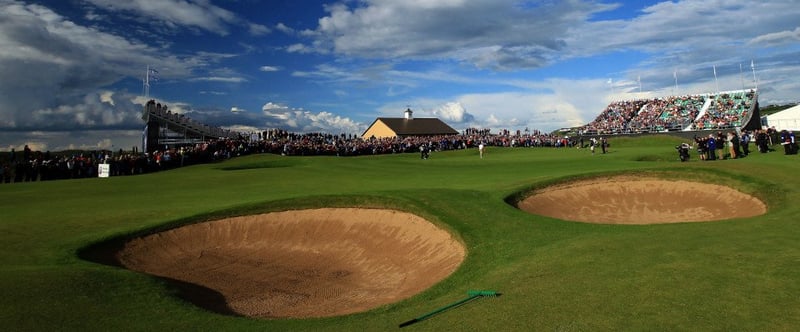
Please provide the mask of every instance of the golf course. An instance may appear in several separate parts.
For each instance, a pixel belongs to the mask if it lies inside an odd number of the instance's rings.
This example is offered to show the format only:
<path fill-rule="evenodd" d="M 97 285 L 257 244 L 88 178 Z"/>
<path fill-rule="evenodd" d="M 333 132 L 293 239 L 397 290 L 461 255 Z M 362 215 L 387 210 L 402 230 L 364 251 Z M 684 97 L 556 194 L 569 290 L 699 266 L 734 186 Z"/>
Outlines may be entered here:
<path fill-rule="evenodd" d="M 0 323 L 6 331 L 534 331 L 794 331 L 800 324 L 800 159 L 781 150 L 730 160 L 700 161 L 693 150 L 690 162 L 680 162 L 674 147 L 682 142 L 677 136 L 659 135 L 634 138 L 612 137 L 608 154 L 573 148 L 488 148 L 481 159 L 477 149 L 435 152 L 425 161 L 416 153 L 357 157 L 254 155 L 142 175 L 8 184 L 0 185 Z M 631 183 L 650 180 L 637 204 L 650 213 L 621 224 L 547 216 L 522 209 L 524 200 L 548 189 L 598 181 Z M 694 220 L 695 212 L 677 220 L 648 223 L 659 202 L 679 202 L 704 202 L 691 208 L 700 216 L 706 205 L 729 204 L 717 210 L 747 210 L 727 217 Z M 557 209 L 582 211 L 627 210 L 635 203 L 606 200 L 604 195 L 586 195 Z M 478 291 L 485 295 L 440 311 Z M 662 214 L 675 215 L 683 203 Z M 622 196 L 636 196 L 630 187 Z M 747 201 L 755 207 L 739 209 Z M 415 324 L 398 326 L 416 318 Z"/>

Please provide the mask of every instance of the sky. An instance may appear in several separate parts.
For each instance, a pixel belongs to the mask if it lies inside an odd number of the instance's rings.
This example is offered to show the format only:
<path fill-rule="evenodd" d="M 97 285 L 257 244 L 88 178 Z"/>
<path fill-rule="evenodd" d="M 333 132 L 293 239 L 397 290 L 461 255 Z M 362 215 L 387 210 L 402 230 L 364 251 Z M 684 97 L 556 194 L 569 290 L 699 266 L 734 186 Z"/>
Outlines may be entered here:
<path fill-rule="evenodd" d="M 370 0 L 313 1 L 309 0 L 56 0 L 40 1 L 0 0 L 0 151 L 21 150 L 25 144 L 38 151 L 74 149 L 126 149 L 141 146 L 143 105 L 149 98 L 168 105 L 171 110 L 206 124 L 247 132 L 278 128 L 298 133 L 360 134 L 378 117 L 402 117 L 406 108 L 412 108 L 415 117 L 438 117 L 458 131 L 468 128 L 548 131 L 589 123 L 612 101 L 759 88 L 761 105 L 795 103 L 800 97 L 800 8 L 795 1 L 693 0 L 678 1 Z M 144 80 L 149 83 L 149 95 L 145 97 Z"/>

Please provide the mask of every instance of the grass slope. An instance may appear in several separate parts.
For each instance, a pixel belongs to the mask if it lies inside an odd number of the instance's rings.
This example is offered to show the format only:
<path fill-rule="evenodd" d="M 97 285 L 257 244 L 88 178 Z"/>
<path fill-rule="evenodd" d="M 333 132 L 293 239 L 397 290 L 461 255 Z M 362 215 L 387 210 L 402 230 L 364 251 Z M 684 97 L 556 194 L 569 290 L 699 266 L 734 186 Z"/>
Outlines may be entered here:
<path fill-rule="evenodd" d="M 796 224 L 798 192 L 797 157 L 777 153 L 757 154 L 738 160 L 679 163 L 673 147 L 680 141 L 670 137 L 649 137 L 634 139 L 611 139 L 611 153 L 591 155 L 587 149 L 488 149 L 484 159 L 478 158 L 476 150 L 434 153 L 429 161 L 412 154 L 353 158 L 253 156 L 143 176 L 0 185 L 0 325 L 17 330 L 361 330 L 368 331 L 397 329 L 398 324 L 465 297 L 469 289 L 489 289 L 503 292 L 502 297 L 481 299 L 405 328 L 417 330 L 520 330 L 792 330 L 800 325 L 800 245 L 800 227 Z M 334 318 L 295 320 L 257 320 L 211 313 L 179 299 L 178 290 L 158 278 L 80 259 L 81 249 L 103 240 L 231 215 L 320 206 L 388 207 L 414 212 L 454 232 L 468 246 L 468 259 L 454 275 L 413 298 L 364 313 Z M 508 205 L 504 200 L 528 189 L 572 177 L 616 173 L 638 173 L 726 184 L 755 195 L 768 202 L 769 212 L 761 217 L 719 222 L 640 226 L 596 225 L 568 222 L 527 214 Z"/>

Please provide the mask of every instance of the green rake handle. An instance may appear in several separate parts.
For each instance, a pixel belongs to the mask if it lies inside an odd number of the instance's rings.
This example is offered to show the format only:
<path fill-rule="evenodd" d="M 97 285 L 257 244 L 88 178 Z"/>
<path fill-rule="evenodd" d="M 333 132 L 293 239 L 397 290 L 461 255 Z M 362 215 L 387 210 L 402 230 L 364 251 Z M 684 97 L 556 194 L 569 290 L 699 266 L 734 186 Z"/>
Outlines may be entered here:
<path fill-rule="evenodd" d="M 426 319 L 442 312 L 456 307 L 464 304 L 478 298 L 488 296 L 496 297 L 501 295 L 501 293 L 493 291 L 484 290 L 480 291 L 468 291 L 468 297 L 458 301 L 437 309 L 433 311 L 423 315 L 402 323 L 398 326 L 401 328 L 415 323 Z"/>

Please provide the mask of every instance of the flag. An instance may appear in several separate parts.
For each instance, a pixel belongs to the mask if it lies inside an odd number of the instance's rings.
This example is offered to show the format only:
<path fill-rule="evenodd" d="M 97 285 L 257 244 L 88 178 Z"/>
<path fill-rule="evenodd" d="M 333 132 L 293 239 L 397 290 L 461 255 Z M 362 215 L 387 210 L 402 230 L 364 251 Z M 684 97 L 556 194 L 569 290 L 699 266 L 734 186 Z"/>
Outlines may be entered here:
<path fill-rule="evenodd" d="M 149 80 L 154 81 L 158 81 L 158 72 L 157 70 L 153 68 L 149 68 L 148 70 L 148 74 Z"/>
<path fill-rule="evenodd" d="M 716 79 L 717 74 L 716 71 L 716 67 L 717 66 L 713 65 L 713 72 Z"/>
<path fill-rule="evenodd" d="M 612 84 L 613 82 L 613 81 L 610 77 L 607 82 L 608 84 Z"/>
<path fill-rule="evenodd" d="M 673 73 L 674 80 L 675 78 L 677 81 L 677 72 L 676 69 Z"/>
<path fill-rule="evenodd" d="M 754 62 L 751 58 L 751 69 L 755 70 L 754 69 Z"/>

